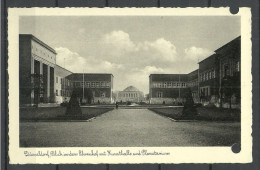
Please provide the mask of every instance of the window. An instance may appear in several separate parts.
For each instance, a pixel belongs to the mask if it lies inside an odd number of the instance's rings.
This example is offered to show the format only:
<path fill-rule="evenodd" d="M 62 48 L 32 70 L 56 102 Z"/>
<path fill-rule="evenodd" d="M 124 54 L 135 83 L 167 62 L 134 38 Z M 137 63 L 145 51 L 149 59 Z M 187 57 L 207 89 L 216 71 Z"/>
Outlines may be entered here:
<path fill-rule="evenodd" d="M 212 74 L 212 78 L 215 78 L 215 70 L 213 70 Z"/>
<path fill-rule="evenodd" d="M 182 87 L 185 87 L 186 86 L 185 83 L 182 83 Z"/>
<path fill-rule="evenodd" d="M 229 76 L 230 74 L 229 65 L 227 64 L 225 65 L 224 66 L 224 76 Z"/>
<path fill-rule="evenodd" d="M 172 87 L 176 87 L 176 83 L 174 81 L 172 84 Z"/>
<path fill-rule="evenodd" d="M 94 88 L 95 86 L 95 82 L 91 82 L 91 87 Z"/>
<path fill-rule="evenodd" d="M 206 76 L 204 72 L 203 77 L 203 81 L 205 81 L 205 78 Z"/>
<path fill-rule="evenodd" d="M 167 82 L 167 87 L 169 88 L 173 87 L 172 86 L 171 82 Z"/>
<path fill-rule="evenodd" d="M 63 83 L 62 78 L 60 78 L 60 81 L 62 85 Z"/>
<path fill-rule="evenodd" d="M 181 86 L 180 85 L 180 83 L 177 83 L 177 87 Z"/>
<path fill-rule="evenodd" d="M 166 88 L 167 86 L 167 82 L 164 82 L 163 87 Z"/>
<path fill-rule="evenodd" d="M 84 85 L 84 82 L 81 82 L 81 87 L 85 86 Z"/>
<path fill-rule="evenodd" d="M 212 72 L 210 70 L 209 75 L 209 79 L 211 79 L 211 74 Z"/>
<path fill-rule="evenodd" d="M 58 90 L 56 90 L 56 96 L 58 96 Z"/>
<path fill-rule="evenodd" d="M 106 82 L 106 87 L 110 87 L 110 82 Z"/>
<path fill-rule="evenodd" d="M 86 87 L 89 88 L 90 86 L 90 82 L 86 82 Z"/>
<path fill-rule="evenodd" d="M 63 96 L 62 91 L 61 89 L 60 91 L 60 95 Z"/>
<path fill-rule="evenodd" d="M 162 98 L 163 97 L 163 93 L 162 92 L 158 92 L 157 95 L 158 98 Z"/>
<path fill-rule="evenodd" d="M 101 97 L 105 97 L 106 96 L 104 92 L 102 92 L 101 95 Z"/>
<path fill-rule="evenodd" d="M 58 77 L 56 77 L 56 83 L 58 83 Z"/>
<path fill-rule="evenodd" d="M 100 87 L 100 82 L 96 82 L 96 87 Z"/>

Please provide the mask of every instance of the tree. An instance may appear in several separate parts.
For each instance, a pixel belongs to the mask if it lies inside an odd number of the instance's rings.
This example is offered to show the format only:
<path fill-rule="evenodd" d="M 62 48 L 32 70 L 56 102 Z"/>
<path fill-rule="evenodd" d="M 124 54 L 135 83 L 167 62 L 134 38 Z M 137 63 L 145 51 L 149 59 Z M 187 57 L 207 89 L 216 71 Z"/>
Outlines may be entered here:
<path fill-rule="evenodd" d="M 185 94 L 185 100 L 184 107 L 182 112 L 182 116 L 180 117 L 187 118 L 195 118 L 196 114 L 197 116 L 197 111 L 195 105 L 194 107 L 194 102 L 192 96 L 192 94 L 190 88 L 188 88 L 187 92 Z"/>
<path fill-rule="evenodd" d="M 84 88 L 84 99 L 86 99 L 88 104 L 91 104 L 92 100 L 94 99 L 93 94 L 91 90 L 87 88 Z M 74 94 L 76 97 L 81 99 L 82 102 L 83 96 L 83 88 L 77 87 L 79 88 L 73 88 L 72 93 L 74 92 Z"/>
<path fill-rule="evenodd" d="M 75 115 L 82 115 L 82 112 L 80 106 L 79 107 L 78 96 L 79 94 L 77 90 L 73 90 L 71 97 L 66 109 L 66 113 L 64 114 L 72 116 Z"/>
<path fill-rule="evenodd" d="M 37 73 L 31 74 L 30 80 L 31 78 L 31 90 L 35 91 L 34 92 L 34 100 L 36 107 L 38 107 L 39 101 L 41 97 L 42 97 L 44 93 L 43 82 L 43 75 Z"/>
<path fill-rule="evenodd" d="M 224 100 L 228 102 L 229 102 L 229 107 L 231 110 L 232 106 L 232 97 L 234 94 L 239 101 L 240 101 L 241 94 L 240 89 L 241 89 L 240 84 L 240 74 L 235 72 L 233 76 L 227 76 L 223 77 L 221 85 L 221 95 Z"/>

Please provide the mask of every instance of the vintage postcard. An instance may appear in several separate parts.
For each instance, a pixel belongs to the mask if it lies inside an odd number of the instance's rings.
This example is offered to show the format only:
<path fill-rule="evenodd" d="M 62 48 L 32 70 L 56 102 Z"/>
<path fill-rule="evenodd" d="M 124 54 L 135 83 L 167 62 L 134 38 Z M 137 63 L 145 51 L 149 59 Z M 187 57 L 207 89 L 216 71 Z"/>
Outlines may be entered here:
<path fill-rule="evenodd" d="M 228 8 L 36 8 L 8 8 L 8 48 L 9 104 L 9 156 L 11 164 L 58 164 L 139 163 L 245 163 L 252 162 L 252 91 L 251 60 L 251 8 L 240 8 L 238 14 L 231 14 Z"/>

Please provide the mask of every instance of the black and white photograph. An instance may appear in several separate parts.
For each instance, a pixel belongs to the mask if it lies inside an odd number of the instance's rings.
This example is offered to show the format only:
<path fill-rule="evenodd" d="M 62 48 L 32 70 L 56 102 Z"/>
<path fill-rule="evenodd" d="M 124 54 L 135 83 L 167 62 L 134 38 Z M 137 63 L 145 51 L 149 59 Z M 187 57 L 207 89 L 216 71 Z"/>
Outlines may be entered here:
<path fill-rule="evenodd" d="M 9 31 L 14 29 L 13 34 L 9 36 L 9 65 L 15 69 L 9 70 L 10 86 L 9 103 L 11 99 L 17 107 L 11 114 L 9 127 L 13 125 L 14 131 L 10 128 L 9 135 L 15 135 L 13 145 L 22 150 L 21 155 L 30 161 L 36 157 L 39 163 L 54 159 L 63 159 L 62 156 L 90 156 L 94 160 L 96 155 L 99 159 L 114 159 L 122 156 L 125 162 L 134 162 L 139 157 L 144 156 L 145 162 L 149 162 L 149 156 L 161 159 L 179 156 L 166 148 L 184 148 L 205 149 L 205 152 L 220 148 L 225 149 L 224 153 L 236 156 L 230 148 L 234 145 L 240 146 L 247 156 L 251 149 L 250 138 L 244 139 L 242 133 L 250 137 L 250 123 L 252 114 L 251 107 L 251 84 L 250 47 L 247 51 L 249 31 L 243 27 L 243 13 L 235 15 L 229 14 L 223 8 L 219 15 L 216 8 L 208 15 L 206 9 L 204 16 L 196 11 L 182 9 L 183 15 L 164 12 L 172 9 L 156 9 L 154 14 L 151 9 L 147 12 L 136 9 L 124 14 L 120 13 L 120 9 L 111 14 L 112 9 L 100 9 L 97 13 L 92 9 L 85 9 L 86 13 L 77 15 L 77 9 L 61 9 L 56 14 L 51 8 L 42 13 L 40 8 L 28 10 L 28 15 L 23 8 L 16 15 L 15 8 L 9 16 L 11 21 L 13 14 L 17 28 L 9 27 Z M 208 158 L 212 160 L 226 161 L 212 153 Z M 100 15 L 102 10 L 108 15 Z M 103 152 L 96 148 L 106 148 Z M 243 123 L 247 126 L 243 131 Z M 122 148 L 117 151 L 112 148 Z M 144 148 L 158 148 L 148 150 Z M 238 156 L 234 161 L 240 160 Z M 13 92 L 10 88 L 17 89 Z M 9 104 L 9 108 L 15 106 Z M 208 157 L 205 153 L 202 157 Z M 245 9 L 246 15 L 249 10 Z"/>

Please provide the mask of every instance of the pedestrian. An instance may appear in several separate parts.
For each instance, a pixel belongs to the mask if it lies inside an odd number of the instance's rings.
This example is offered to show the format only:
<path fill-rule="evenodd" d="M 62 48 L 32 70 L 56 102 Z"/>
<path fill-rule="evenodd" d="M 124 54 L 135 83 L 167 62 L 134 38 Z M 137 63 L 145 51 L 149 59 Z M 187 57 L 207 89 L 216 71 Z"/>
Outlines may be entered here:
<path fill-rule="evenodd" d="M 116 109 L 118 109 L 118 102 L 116 102 Z"/>

